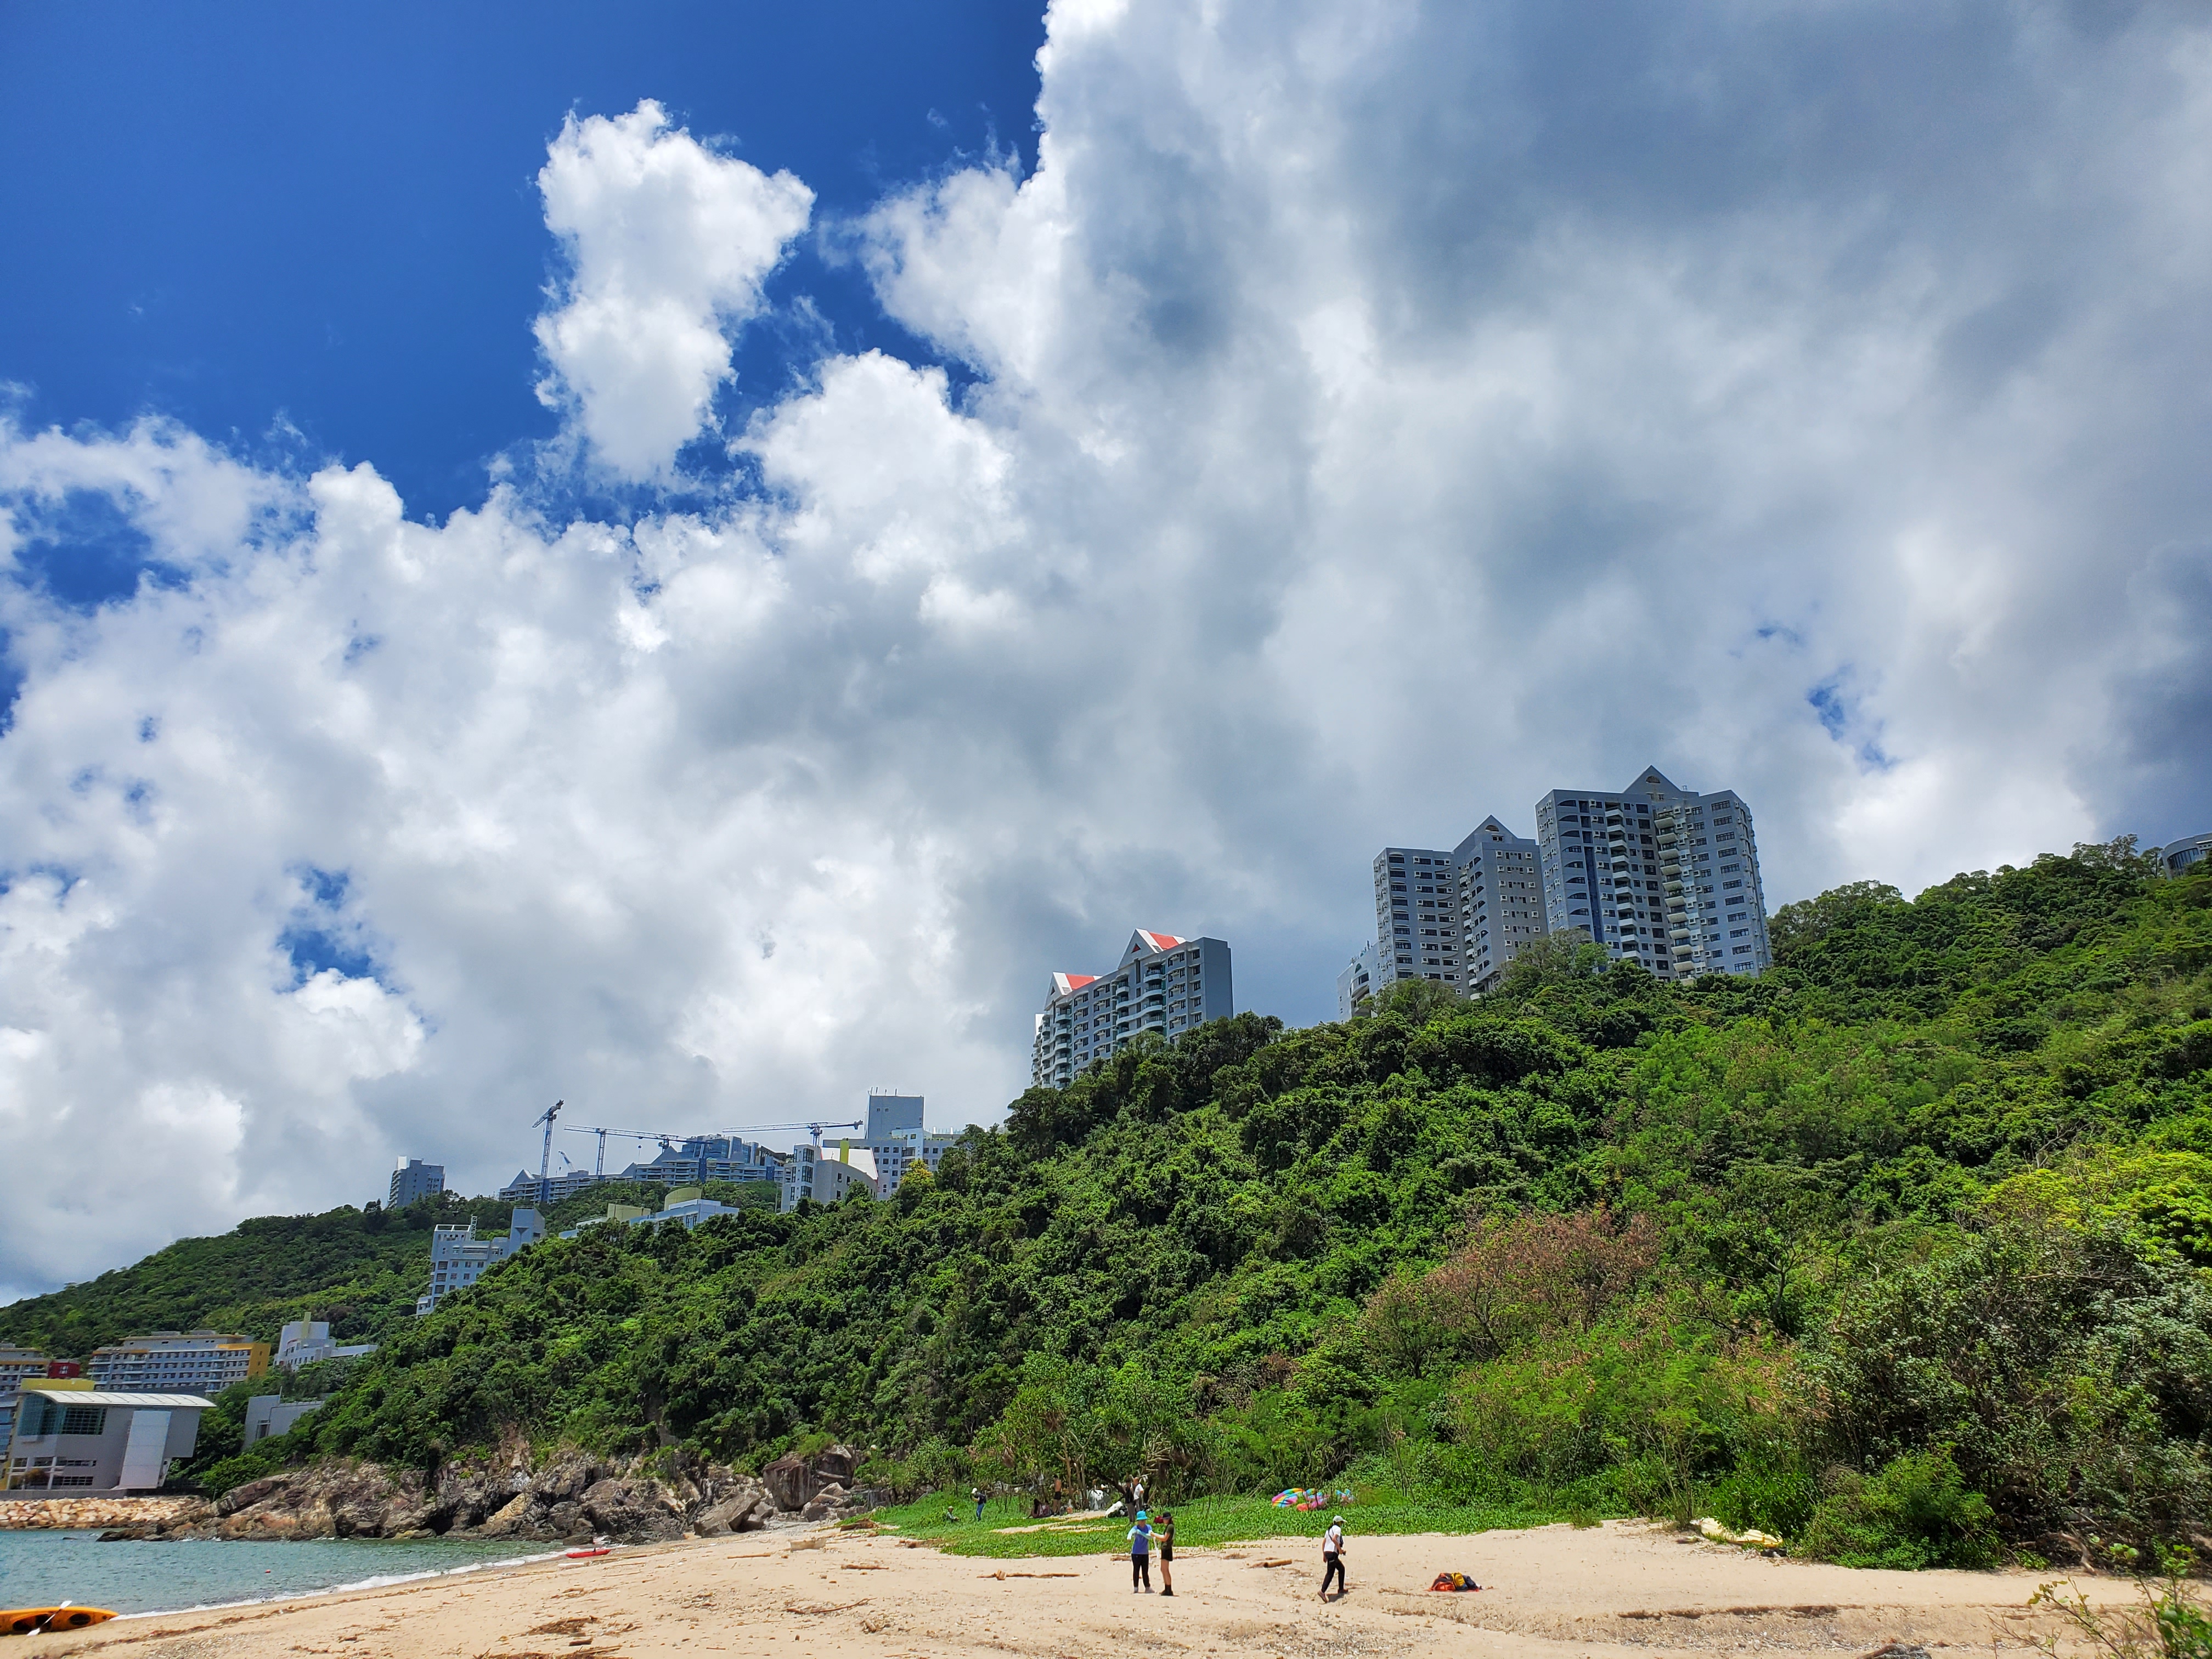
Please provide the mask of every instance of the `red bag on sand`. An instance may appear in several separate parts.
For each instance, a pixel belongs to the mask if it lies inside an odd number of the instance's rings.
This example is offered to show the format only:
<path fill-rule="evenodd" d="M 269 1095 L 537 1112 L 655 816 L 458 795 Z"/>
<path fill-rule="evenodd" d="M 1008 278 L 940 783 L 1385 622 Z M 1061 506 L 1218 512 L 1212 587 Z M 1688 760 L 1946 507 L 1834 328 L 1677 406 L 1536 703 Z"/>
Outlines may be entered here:
<path fill-rule="evenodd" d="M 1481 1587 L 1465 1573 L 1446 1571 L 1439 1574 L 1430 1587 L 1432 1591 L 1478 1591 Z"/>

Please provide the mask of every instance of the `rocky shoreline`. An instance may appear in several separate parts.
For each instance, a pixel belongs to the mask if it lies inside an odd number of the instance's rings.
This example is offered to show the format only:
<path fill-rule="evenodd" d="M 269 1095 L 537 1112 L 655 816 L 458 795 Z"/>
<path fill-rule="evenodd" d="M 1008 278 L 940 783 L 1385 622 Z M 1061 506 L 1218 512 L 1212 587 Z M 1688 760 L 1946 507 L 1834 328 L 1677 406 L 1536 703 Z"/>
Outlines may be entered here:
<path fill-rule="evenodd" d="M 25 1520 L 0 1519 L 0 1526 L 106 1528 L 102 1540 L 473 1539 L 562 1543 L 642 1543 L 807 1525 L 848 1517 L 888 1501 L 888 1494 L 850 1486 L 862 1454 L 848 1446 L 833 1446 L 811 1457 L 777 1459 L 756 1477 L 678 1455 L 614 1462 L 572 1449 L 534 1468 L 520 1452 L 501 1461 L 447 1465 L 434 1477 L 354 1460 L 332 1460 L 248 1481 L 212 1503 L 196 1498 L 56 1499 L 6 1506 L 39 1514 Z"/>

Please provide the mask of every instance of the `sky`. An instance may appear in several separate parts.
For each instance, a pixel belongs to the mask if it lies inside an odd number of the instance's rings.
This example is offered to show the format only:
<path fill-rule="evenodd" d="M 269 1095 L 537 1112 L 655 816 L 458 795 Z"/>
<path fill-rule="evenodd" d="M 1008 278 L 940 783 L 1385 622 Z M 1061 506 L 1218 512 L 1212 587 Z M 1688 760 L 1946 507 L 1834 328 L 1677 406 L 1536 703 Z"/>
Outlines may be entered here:
<path fill-rule="evenodd" d="M 1645 765 L 1752 804 L 1770 907 L 1864 878 L 1919 887 L 2083 841 L 2212 830 L 2212 21 L 2188 3 L 1417 4 L 1068 0 L 1034 6 L 226 8 L 218 18 L 137 4 L 0 12 L 0 1135 L 9 1147 L 0 1297 L 91 1276 L 183 1234 L 378 1196 L 395 1156 L 428 1157 L 480 1192 L 536 1159 L 531 1120 L 559 1097 L 574 1122 L 695 1129 L 851 1115 L 871 1086 L 926 1093 L 933 1127 L 993 1121 L 1019 1088 L 1048 975 L 1108 967 L 1134 927 L 1229 939 L 1238 1004 L 1302 1024 L 1332 1014 L 1334 975 L 1372 927 L 1368 862 L 1381 844 L 1450 844 L 1492 811 L 1525 831 L 1549 788 L 1619 788 Z"/>

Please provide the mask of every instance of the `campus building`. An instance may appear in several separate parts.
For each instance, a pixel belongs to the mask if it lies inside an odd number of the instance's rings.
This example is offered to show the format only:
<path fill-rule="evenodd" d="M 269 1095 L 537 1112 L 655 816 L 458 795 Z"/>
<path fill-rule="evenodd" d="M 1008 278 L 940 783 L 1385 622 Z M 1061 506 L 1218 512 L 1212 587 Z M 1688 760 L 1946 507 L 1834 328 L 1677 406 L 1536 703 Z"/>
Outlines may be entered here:
<path fill-rule="evenodd" d="M 166 1482 L 171 1464 L 193 1455 L 201 1413 L 212 1407 L 210 1400 L 193 1393 L 132 1391 L 88 1387 L 81 1382 L 48 1381 L 25 1384 L 6 1444 L 4 1483 L 9 1489 L 87 1493 L 156 1491 Z"/>
<path fill-rule="evenodd" d="M 1349 1020 L 1367 1008 L 1379 983 L 1379 963 L 1376 944 L 1370 942 L 1340 970 L 1337 979 L 1337 1018 L 1340 1022 Z"/>
<path fill-rule="evenodd" d="M 1554 790 L 1537 805 L 1537 842 L 1541 852 L 1546 925 L 1552 933 L 1581 930 L 1616 959 L 1637 960 L 1662 977 L 1688 978 L 1711 973 L 1756 974 L 1771 964 L 1753 825 L 1748 809 L 1733 790 L 1703 793 L 1680 789 L 1653 767 L 1620 793 Z"/>
<path fill-rule="evenodd" d="M 779 1210 L 788 1212 L 806 1199 L 823 1205 L 835 1205 L 856 1190 L 873 1198 L 877 1191 L 878 1173 L 872 1156 L 866 1149 L 842 1146 L 835 1153 L 803 1143 L 795 1148 L 784 1167 L 780 1191 Z"/>
<path fill-rule="evenodd" d="M 1147 1031 L 1174 1039 L 1200 1024 L 1231 1016 L 1233 1006 L 1230 947 L 1218 939 L 1190 939 L 1137 929 L 1115 969 L 1104 975 L 1054 973 L 1044 1009 L 1034 1020 L 1032 1086 L 1063 1086 L 1095 1061 L 1103 1060 Z"/>
<path fill-rule="evenodd" d="M 2185 837 L 2154 850 L 2167 876 L 2176 878 L 2202 871 L 2212 858 L 2212 831 Z"/>
<path fill-rule="evenodd" d="M 433 1232 L 430 1287 L 416 1301 L 417 1316 L 429 1313 L 444 1296 L 474 1284 L 488 1268 L 508 1259 L 545 1237 L 545 1224 L 537 1211 L 520 1206 L 512 1212 L 510 1229 L 506 1237 L 476 1237 L 473 1224 L 437 1226 Z"/>
<path fill-rule="evenodd" d="M 283 1325 L 273 1362 L 279 1370 L 292 1370 L 323 1360 L 358 1358 L 376 1352 L 375 1344 L 339 1345 L 331 1339 L 327 1322 L 295 1321 Z"/>
<path fill-rule="evenodd" d="M 876 1194 L 885 1198 L 894 1193 L 910 1170 L 918 1165 L 934 1173 L 945 1154 L 959 1139 L 954 1133 L 927 1132 L 924 1121 L 925 1097 L 872 1091 L 868 1097 L 864 1141 L 876 1168 Z"/>
<path fill-rule="evenodd" d="M 95 1388 L 104 1390 L 212 1395 L 234 1383 L 262 1375 L 270 1365 L 270 1347 L 240 1334 L 198 1330 L 157 1332 L 93 1351 L 87 1367 Z"/>
<path fill-rule="evenodd" d="M 398 1158 L 389 1184 L 386 1208 L 398 1209 L 427 1197 L 433 1197 L 445 1191 L 445 1172 L 442 1165 L 428 1164 L 412 1158 Z"/>
<path fill-rule="evenodd" d="M 701 1184 L 712 1181 L 776 1181 L 781 1174 L 781 1154 L 734 1135 L 694 1135 L 665 1140 L 651 1161 L 631 1163 L 618 1173 L 605 1174 L 572 1170 L 560 1176 L 549 1176 L 542 1185 L 545 1202 L 558 1201 L 606 1181 L 635 1182 L 669 1187 Z M 521 1170 L 496 1195 L 510 1203 L 538 1200 L 541 1190 L 539 1177 Z"/>

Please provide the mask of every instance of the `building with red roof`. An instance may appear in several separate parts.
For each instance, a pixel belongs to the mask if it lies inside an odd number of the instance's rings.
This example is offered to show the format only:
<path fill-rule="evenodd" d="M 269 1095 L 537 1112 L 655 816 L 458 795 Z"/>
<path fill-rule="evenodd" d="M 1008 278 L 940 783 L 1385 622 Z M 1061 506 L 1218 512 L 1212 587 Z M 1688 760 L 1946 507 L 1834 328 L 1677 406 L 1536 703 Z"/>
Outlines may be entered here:
<path fill-rule="evenodd" d="M 1103 975 L 1054 973 L 1043 1011 L 1035 1018 L 1032 1085 L 1062 1087 L 1093 1063 L 1107 1057 L 1148 1031 L 1173 1041 L 1204 1023 L 1229 1017 L 1234 1011 L 1230 948 L 1224 941 L 1209 938 L 1190 939 L 1139 928 L 1133 933 L 1116 969 Z"/>

